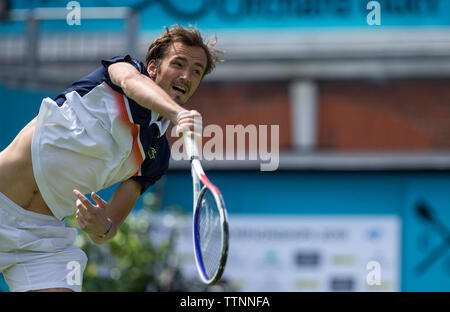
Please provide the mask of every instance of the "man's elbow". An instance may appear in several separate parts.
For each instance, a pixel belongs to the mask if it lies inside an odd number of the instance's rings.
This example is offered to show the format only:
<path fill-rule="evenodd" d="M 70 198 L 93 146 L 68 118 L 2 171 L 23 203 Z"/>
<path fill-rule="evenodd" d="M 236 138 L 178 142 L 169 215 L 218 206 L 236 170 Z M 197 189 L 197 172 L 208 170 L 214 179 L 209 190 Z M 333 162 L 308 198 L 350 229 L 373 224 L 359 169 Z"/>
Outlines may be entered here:
<path fill-rule="evenodd" d="M 127 63 L 118 63 L 111 65 L 108 69 L 111 80 L 111 82 L 122 89 L 126 93 L 131 90 L 133 85 L 140 79 L 141 74 L 131 65 Z"/>

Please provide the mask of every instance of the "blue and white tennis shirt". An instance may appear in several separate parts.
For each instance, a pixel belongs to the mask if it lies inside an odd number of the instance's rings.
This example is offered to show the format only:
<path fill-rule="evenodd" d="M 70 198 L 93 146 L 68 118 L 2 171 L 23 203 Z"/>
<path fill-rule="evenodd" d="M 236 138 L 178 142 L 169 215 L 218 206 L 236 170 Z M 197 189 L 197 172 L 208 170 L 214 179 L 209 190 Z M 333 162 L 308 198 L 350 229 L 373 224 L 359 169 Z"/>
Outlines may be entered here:
<path fill-rule="evenodd" d="M 141 106 L 125 95 L 122 89 L 112 83 L 107 70 L 108 66 L 117 62 L 127 62 L 135 66 L 140 73 L 149 76 L 143 63 L 127 55 L 101 61 L 103 66 L 76 82 L 53 100 L 46 97 L 42 102 L 37 120 L 31 149 L 32 155 L 33 170 L 37 184 L 45 202 L 56 217 L 61 220 L 65 217 L 73 214 L 76 210 L 76 198 L 72 191 L 77 189 L 84 194 L 95 192 L 131 178 L 142 184 L 142 193 L 164 175 L 168 167 L 170 155 L 170 149 L 165 134 L 170 122 L 163 118 L 158 121 L 159 115 Z"/>

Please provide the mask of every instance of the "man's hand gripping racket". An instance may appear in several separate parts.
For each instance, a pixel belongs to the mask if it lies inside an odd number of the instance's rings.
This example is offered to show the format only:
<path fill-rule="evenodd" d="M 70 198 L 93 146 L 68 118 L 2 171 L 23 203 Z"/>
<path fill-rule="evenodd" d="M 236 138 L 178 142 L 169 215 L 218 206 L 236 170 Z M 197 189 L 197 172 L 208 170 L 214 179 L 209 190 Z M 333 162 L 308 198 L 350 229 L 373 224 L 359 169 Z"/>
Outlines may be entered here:
<path fill-rule="evenodd" d="M 183 132 L 184 144 L 188 156 L 191 162 L 191 170 L 193 182 L 193 243 L 196 262 L 199 274 L 203 282 L 207 284 L 212 284 L 218 281 L 221 277 L 225 267 L 228 253 L 228 220 L 225 205 L 220 190 L 214 185 L 209 180 L 204 172 L 199 159 L 198 147 L 194 138 L 196 134 L 191 131 L 187 131 Z M 196 113 L 185 110 L 179 113 L 177 120 L 183 117 Z"/>

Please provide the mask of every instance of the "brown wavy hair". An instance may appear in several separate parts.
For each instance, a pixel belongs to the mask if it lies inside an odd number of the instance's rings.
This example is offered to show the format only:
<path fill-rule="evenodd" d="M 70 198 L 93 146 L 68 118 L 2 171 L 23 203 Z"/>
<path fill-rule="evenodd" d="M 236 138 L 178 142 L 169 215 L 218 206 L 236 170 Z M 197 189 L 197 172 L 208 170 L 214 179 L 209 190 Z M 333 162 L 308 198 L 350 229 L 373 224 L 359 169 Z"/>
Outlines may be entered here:
<path fill-rule="evenodd" d="M 196 47 L 201 47 L 205 52 L 207 58 L 207 62 L 203 77 L 212 72 L 217 62 L 224 62 L 219 58 L 218 54 L 222 52 L 215 49 L 214 47 L 217 42 L 217 38 L 215 37 L 213 42 L 205 42 L 200 32 L 196 27 L 190 26 L 190 28 L 185 28 L 179 25 L 175 25 L 170 28 L 164 25 L 165 32 L 155 39 L 149 47 L 146 56 L 146 65 L 147 67 L 151 60 L 155 60 L 158 67 L 165 55 L 170 45 L 175 42 L 181 42 L 187 46 Z"/>

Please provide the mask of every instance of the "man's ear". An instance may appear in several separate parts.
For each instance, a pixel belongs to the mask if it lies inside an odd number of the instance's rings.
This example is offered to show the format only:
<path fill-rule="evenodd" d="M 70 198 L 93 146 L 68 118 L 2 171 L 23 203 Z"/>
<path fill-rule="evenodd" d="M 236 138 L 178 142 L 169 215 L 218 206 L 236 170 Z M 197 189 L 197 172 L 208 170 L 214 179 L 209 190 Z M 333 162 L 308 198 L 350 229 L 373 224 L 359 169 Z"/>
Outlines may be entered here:
<path fill-rule="evenodd" d="M 154 60 L 152 60 L 148 63 L 147 68 L 147 72 L 148 72 L 151 79 L 156 79 L 158 68 L 157 70 L 156 61 Z"/>

